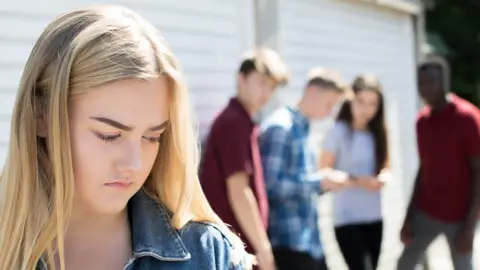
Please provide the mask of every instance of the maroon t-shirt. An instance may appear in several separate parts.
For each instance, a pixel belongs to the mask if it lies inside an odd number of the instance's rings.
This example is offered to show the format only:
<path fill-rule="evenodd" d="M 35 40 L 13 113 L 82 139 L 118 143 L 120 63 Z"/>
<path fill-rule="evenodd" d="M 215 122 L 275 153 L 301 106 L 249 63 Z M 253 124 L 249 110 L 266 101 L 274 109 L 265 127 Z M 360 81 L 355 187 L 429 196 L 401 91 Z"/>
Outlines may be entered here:
<path fill-rule="evenodd" d="M 268 203 L 264 181 L 259 148 L 258 143 L 259 130 L 247 112 L 237 99 L 233 97 L 228 105 L 217 117 L 214 121 L 207 139 L 204 145 L 204 151 L 201 164 L 200 173 L 200 179 L 203 189 L 209 202 L 219 217 L 239 234 L 244 242 L 247 246 L 247 251 L 254 252 L 249 242 L 246 238 L 237 221 L 229 202 L 226 182 L 229 177 L 238 172 L 246 172 L 250 177 L 250 185 L 258 204 L 260 213 L 265 229 L 267 229 L 268 213 Z"/>
<path fill-rule="evenodd" d="M 417 122 L 417 137 L 419 153 L 422 165 L 421 180 L 421 187 L 417 203 L 420 209 L 433 217 L 445 222 L 458 222 L 466 218 L 471 201 L 474 176 L 470 161 L 471 157 L 480 155 L 480 112 L 474 105 L 452 94 L 450 103 L 440 111 L 433 113 L 427 105 L 419 114 Z"/>

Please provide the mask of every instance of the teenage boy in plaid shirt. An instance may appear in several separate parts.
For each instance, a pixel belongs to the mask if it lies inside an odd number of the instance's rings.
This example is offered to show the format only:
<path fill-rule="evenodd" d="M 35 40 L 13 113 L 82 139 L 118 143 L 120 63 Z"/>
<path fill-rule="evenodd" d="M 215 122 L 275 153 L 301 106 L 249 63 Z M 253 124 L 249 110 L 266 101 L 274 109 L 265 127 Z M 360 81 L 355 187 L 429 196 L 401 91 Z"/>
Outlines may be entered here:
<path fill-rule="evenodd" d="M 345 89 L 340 77 L 337 73 L 321 68 L 316 68 L 309 71 L 308 80 L 304 94 L 297 107 L 287 107 L 279 109 L 266 119 L 261 126 L 260 147 L 270 209 L 269 228 L 269 235 L 278 269 L 313 270 L 323 270 L 327 268 L 321 244 L 317 211 L 319 195 L 324 191 L 341 188 L 349 176 L 341 176 L 343 182 L 331 181 L 332 177 L 318 171 L 314 150 L 308 147 L 310 120 L 327 117 L 342 97 Z"/>

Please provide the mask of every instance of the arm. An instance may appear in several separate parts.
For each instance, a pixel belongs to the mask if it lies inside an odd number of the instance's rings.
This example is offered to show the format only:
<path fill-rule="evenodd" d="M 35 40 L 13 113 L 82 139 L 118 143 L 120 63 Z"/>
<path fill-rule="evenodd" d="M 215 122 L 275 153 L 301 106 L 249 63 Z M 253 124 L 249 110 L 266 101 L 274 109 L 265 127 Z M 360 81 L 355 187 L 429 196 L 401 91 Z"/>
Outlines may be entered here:
<path fill-rule="evenodd" d="M 259 211 L 258 205 L 252 190 L 249 185 L 250 180 L 247 174 L 243 172 L 232 174 L 227 180 L 227 190 L 229 201 L 237 221 L 243 230 L 256 252 L 271 249 L 269 240 L 264 228 Z"/>
<path fill-rule="evenodd" d="M 480 112 L 465 118 L 465 129 L 463 133 L 464 138 L 463 139 L 465 149 L 469 158 L 470 165 L 473 173 L 473 185 L 471 189 L 471 200 L 469 210 L 466 219 L 464 223 L 464 229 L 471 232 L 475 231 L 477 222 L 478 215 L 480 208 Z"/>
<path fill-rule="evenodd" d="M 414 187 L 411 196 L 408 206 L 405 220 L 411 220 L 412 217 L 415 209 L 415 204 L 417 200 L 421 186 L 421 164 L 420 167 L 418 170 L 416 177 L 414 181 Z"/>
<path fill-rule="evenodd" d="M 331 173 L 345 175 L 347 176 L 341 178 L 346 179 L 342 186 L 344 188 L 348 188 L 357 187 L 362 188 L 366 190 L 372 191 L 376 191 L 380 190 L 388 179 L 388 173 L 389 172 L 385 171 L 381 173 L 376 177 L 366 176 L 359 175 L 354 177 L 345 172 L 332 169 L 334 167 L 336 155 L 332 152 L 327 151 L 323 151 L 320 165 L 322 170 L 328 169 Z"/>
<path fill-rule="evenodd" d="M 337 122 L 328 133 L 323 142 L 322 149 L 322 153 L 320 161 L 320 169 L 334 169 L 335 163 L 337 156 L 336 156 L 339 150 L 341 142 L 345 137 L 345 127 L 342 123 Z"/>
<path fill-rule="evenodd" d="M 417 149 L 419 156 L 420 161 L 419 162 L 419 166 L 414 182 L 413 189 L 411 195 L 410 200 L 408 204 L 404 223 L 410 222 L 414 212 L 416 209 L 416 204 L 418 200 L 418 196 L 419 196 L 422 184 L 422 178 L 421 180 L 422 170 L 422 160 L 423 144 L 424 146 L 423 140 L 424 140 L 423 136 L 424 132 L 422 132 L 423 128 L 422 129 L 422 124 L 423 120 L 420 114 L 417 118 L 416 125 Z"/>
<path fill-rule="evenodd" d="M 327 150 L 323 150 L 322 153 L 320 163 L 320 169 L 333 169 L 335 162 L 336 158 L 336 154 Z"/>
<path fill-rule="evenodd" d="M 320 160 L 320 168 L 327 176 L 333 180 L 337 179 L 342 183 L 342 187 L 350 187 L 354 186 L 359 183 L 353 179 L 349 174 L 350 173 L 336 170 L 335 165 L 337 157 L 337 153 L 339 153 L 340 147 L 346 137 L 346 126 L 342 123 L 337 122 L 333 128 L 329 131 L 323 143 L 321 159 Z"/>
<path fill-rule="evenodd" d="M 309 174 L 303 173 L 292 173 L 286 172 L 289 168 L 288 160 L 297 157 L 291 156 L 293 152 L 297 152 L 301 150 L 294 150 L 293 147 L 303 147 L 292 144 L 286 129 L 279 126 L 268 127 L 261 137 L 260 149 L 262 154 L 262 160 L 264 172 L 264 177 L 267 185 L 268 195 L 274 198 L 300 197 L 304 198 L 312 195 L 321 193 L 321 177 L 320 173 L 313 173 Z"/>
<path fill-rule="evenodd" d="M 391 174 L 389 169 L 385 168 L 380 171 L 380 172 L 377 176 L 371 177 L 368 176 L 364 177 L 358 177 L 356 182 L 359 186 L 368 190 L 375 191 L 377 191 L 381 189 L 391 178 Z"/>
<path fill-rule="evenodd" d="M 336 154 L 325 149 L 322 153 L 320 165 L 320 169 L 323 174 L 324 178 L 329 178 L 327 179 L 331 180 L 335 182 L 334 186 L 333 183 L 330 188 L 331 191 L 337 191 L 342 189 L 351 187 L 358 186 L 359 182 L 354 180 L 352 176 L 351 176 L 346 172 L 341 171 L 334 169 L 335 160 L 336 158 Z"/>
<path fill-rule="evenodd" d="M 246 237 L 252 245 L 256 253 L 271 249 L 267 234 L 264 228 L 256 199 L 253 194 L 250 183 L 250 176 L 253 172 L 253 165 L 251 161 L 251 128 L 247 126 L 242 126 L 241 122 L 232 121 L 223 126 L 223 136 L 216 141 L 218 146 L 216 151 L 217 157 L 221 162 L 221 166 L 226 176 L 227 195 L 232 210 L 235 217 Z"/>
<path fill-rule="evenodd" d="M 474 232 L 476 228 L 478 218 L 478 214 L 480 210 L 480 154 L 475 156 L 471 157 L 470 161 L 474 174 L 472 193 L 471 197 L 471 201 L 468 214 L 464 224 L 464 228 L 469 231 Z"/>

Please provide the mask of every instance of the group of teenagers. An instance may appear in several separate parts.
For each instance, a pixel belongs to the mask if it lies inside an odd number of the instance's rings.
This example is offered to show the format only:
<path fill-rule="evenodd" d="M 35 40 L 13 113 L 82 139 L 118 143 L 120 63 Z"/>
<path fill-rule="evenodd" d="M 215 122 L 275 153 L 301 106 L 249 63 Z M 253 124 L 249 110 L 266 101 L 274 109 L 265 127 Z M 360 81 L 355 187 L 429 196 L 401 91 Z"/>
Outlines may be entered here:
<path fill-rule="evenodd" d="M 327 269 L 318 223 L 317 209 L 319 196 L 328 192 L 334 193 L 335 237 L 350 269 L 359 270 L 377 267 L 382 238 L 381 188 L 389 181 L 388 143 L 382 89 L 377 77 L 370 75 L 358 76 L 351 86 L 346 85 L 338 73 L 324 68 L 313 68 L 308 74 L 301 100 L 297 105 L 276 110 L 259 125 L 253 120 L 279 86 L 287 83 L 289 75 L 281 57 L 273 50 L 262 48 L 252 50 L 242 61 L 238 70 L 236 95 L 214 120 L 201 155 L 194 123 L 189 92 L 179 63 L 160 32 L 134 11 L 121 6 L 97 5 L 69 11 L 55 18 L 44 30 L 35 43 L 21 77 L 11 120 L 9 145 L 0 178 L 0 270 L 98 270 L 195 269 L 202 270 L 279 269 Z M 471 269 L 471 252 L 478 205 L 480 139 L 478 111 L 473 105 L 446 91 L 446 70 L 436 63 L 426 63 L 419 68 L 419 93 L 428 105 L 420 112 L 417 125 L 421 164 L 401 235 L 405 248 L 398 265 L 401 270 L 413 269 L 432 240 L 439 234 L 445 234 L 450 243 L 455 269 Z M 340 109 L 335 124 L 325 137 L 319 162 L 309 141 L 310 121 L 329 117 L 338 105 Z"/>
<path fill-rule="evenodd" d="M 389 143 L 383 89 L 377 77 L 368 74 L 356 76 L 351 85 L 346 84 L 337 72 L 321 67 L 312 68 L 308 73 L 301 99 L 295 106 L 285 106 L 274 111 L 259 123 L 254 120 L 279 85 L 285 84 L 288 77 L 287 71 L 279 55 L 268 49 L 259 49 L 245 57 L 239 66 L 236 95 L 216 118 L 205 141 L 200 176 L 202 187 L 215 212 L 238 233 L 246 244 L 247 251 L 256 255 L 260 269 L 316 269 L 328 269 L 319 224 L 318 208 L 321 195 L 328 192 L 333 194 L 333 214 L 335 238 L 348 268 L 352 270 L 377 269 L 383 239 L 382 188 L 392 177 L 389 160 Z M 428 56 L 418 69 L 418 93 L 427 105 L 419 112 L 417 123 L 417 135 L 420 166 L 400 237 L 405 246 L 397 266 L 399 270 L 412 270 L 423 260 L 428 246 L 440 233 L 446 236 L 452 252 L 453 263 L 456 270 L 472 270 L 472 248 L 477 221 L 480 177 L 480 112 L 474 105 L 448 91 L 448 67 L 442 59 Z M 335 124 L 325 133 L 320 147 L 312 144 L 310 122 L 334 116 Z M 315 157 L 320 148 L 320 159 Z"/>

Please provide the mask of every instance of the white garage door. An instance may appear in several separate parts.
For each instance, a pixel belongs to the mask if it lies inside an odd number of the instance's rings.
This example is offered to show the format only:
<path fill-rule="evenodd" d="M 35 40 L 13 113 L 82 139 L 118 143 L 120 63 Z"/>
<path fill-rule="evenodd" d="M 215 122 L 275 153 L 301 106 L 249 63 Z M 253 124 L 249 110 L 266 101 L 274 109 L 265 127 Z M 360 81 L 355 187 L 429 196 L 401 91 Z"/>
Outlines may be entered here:
<path fill-rule="evenodd" d="M 120 4 L 132 8 L 158 27 L 177 56 L 187 76 L 188 83 L 193 93 L 193 100 L 202 127 L 206 126 L 213 116 L 227 100 L 234 91 L 235 82 L 234 72 L 237 66 L 240 53 L 253 44 L 253 34 L 250 22 L 251 8 L 248 1 L 203 0 L 200 5 L 198 1 L 188 0 L 163 1 L 159 0 L 133 0 L 117 1 L 111 0 L 102 2 Z M 4 161 L 9 134 L 9 123 L 16 91 L 23 66 L 26 61 L 36 39 L 47 24 L 57 15 L 73 8 L 100 2 L 81 0 L 72 1 L 50 0 L 14 0 L 0 4 L 0 165 Z"/>

